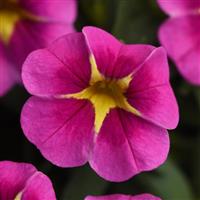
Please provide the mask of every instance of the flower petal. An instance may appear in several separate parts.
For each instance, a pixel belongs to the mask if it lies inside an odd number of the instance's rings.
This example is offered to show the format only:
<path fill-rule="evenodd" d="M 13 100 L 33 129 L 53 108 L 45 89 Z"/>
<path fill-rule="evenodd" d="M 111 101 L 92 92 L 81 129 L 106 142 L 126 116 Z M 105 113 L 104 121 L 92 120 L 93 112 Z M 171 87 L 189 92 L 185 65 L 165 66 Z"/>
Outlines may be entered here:
<path fill-rule="evenodd" d="M 29 53 L 37 49 L 46 47 L 53 41 L 59 37 L 63 35 L 74 31 L 73 27 L 70 25 L 68 25 L 60 23 L 39 23 L 22 20 L 17 23 L 14 31 L 10 40 L 9 46 L 10 48 L 10 52 L 12 56 L 13 61 L 18 69 L 19 73 L 21 70 L 22 65 Z M 20 45 L 20 49 L 19 51 L 19 47 Z"/>
<path fill-rule="evenodd" d="M 87 43 L 92 54 L 94 55 L 98 69 L 103 74 L 107 77 L 114 78 L 121 78 L 126 76 L 133 72 L 141 63 L 143 63 L 146 58 L 152 51 L 155 47 L 148 45 L 125 45 L 121 43 L 115 38 L 110 34 L 98 28 L 92 27 L 86 27 L 82 29 L 86 39 Z"/>
<path fill-rule="evenodd" d="M 156 86 L 158 87 L 148 89 L 141 92 L 132 93 L 128 98 L 129 103 L 141 113 L 141 117 L 146 119 L 164 128 L 168 129 L 172 129 L 176 128 L 177 125 L 179 120 L 179 115 L 178 106 L 172 89 L 170 85 L 163 85 L 161 86 Z"/>
<path fill-rule="evenodd" d="M 200 29 L 200 16 L 188 16 L 186 17 L 182 17 L 170 19 L 165 22 L 161 27 L 159 31 L 159 38 L 161 43 L 166 49 L 170 57 L 174 60 L 176 64 L 178 69 L 185 78 L 191 83 L 199 85 L 200 83 L 200 55 L 199 57 L 200 49 L 200 38 L 198 33 Z"/>
<path fill-rule="evenodd" d="M 21 120 L 21 124 L 24 132 L 26 136 L 31 142 L 37 146 L 46 159 L 59 166 L 64 167 L 69 167 L 78 166 L 82 165 L 86 163 L 93 144 L 94 130 L 93 132 L 94 120 L 94 112 L 92 106 L 87 102 L 89 101 L 68 99 L 59 100 L 53 99 L 55 100 L 42 99 L 35 97 L 31 97 L 27 102 L 24 107 L 22 111 Z"/>
<path fill-rule="evenodd" d="M 163 10 L 164 11 L 168 14 L 172 16 L 177 16 L 189 14 L 196 12 L 198 12 L 198 10 L 200 7 L 200 1 L 198 0 L 157 0 L 158 2 L 158 3 Z"/>
<path fill-rule="evenodd" d="M 47 49 L 38 50 L 30 54 L 26 60 L 23 66 L 22 78 L 26 88 L 32 94 L 41 96 L 54 95 L 74 93 L 78 92 L 84 89 L 88 86 L 89 82 L 91 69 L 90 68 L 89 58 L 83 35 L 80 33 L 73 33 L 60 38 L 57 40 Z"/>
<path fill-rule="evenodd" d="M 160 47 L 154 50 L 143 63 L 133 75 L 133 78 L 131 82 L 127 93 L 132 93 L 141 91 L 154 87 L 169 83 L 169 68 L 167 60 L 167 56 L 165 51 L 164 48 Z"/>
<path fill-rule="evenodd" d="M 174 129 L 177 125 L 179 120 L 179 116 L 178 107 L 173 91 L 169 83 L 169 68 L 167 62 L 166 54 L 163 48 L 157 48 L 134 75 L 133 74 L 133 79 L 129 87 L 126 95 L 129 103 L 140 112 L 142 117 L 164 128 L 169 129 Z"/>
<path fill-rule="evenodd" d="M 1 161 L 0 164 L 0 198 L 1 200 L 14 199 L 17 195 L 18 193 L 22 191 L 25 185 L 27 180 L 36 172 L 36 170 L 32 165 L 23 163 L 16 163 L 8 161 Z"/>
<path fill-rule="evenodd" d="M 119 194 L 115 194 L 113 195 L 97 196 L 88 196 L 84 199 L 87 200 L 161 200 L 161 199 L 152 195 L 148 194 L 142 194 L 134 196 L 128 195 Z"/>
<path fill-rule="evenodd" d="M 190 52 L 177 62 L 177 66 L 179 70 L 183 77 L 191 83 L 195 85 L 200 85 L 200 50 L 200 42 L 195 45 L 195 47 Z"/>
<path fill-rule="evenodd" d="M 85 36 L 88 46 L 92 54 L 94 55 L 96 62 L 98 68 L 101 73 L 108 77 L 112 77 L 114 76 L 112 70 L 116 60 L 117 60 L 119 52 L 122 46 L 122 44 L 115 38 L 110 34 L 98 28 L 94 27 L 84 27 L 82 31 Z"/>
<path fill-rule="evenodd" d="M 23 191 L 22 198 L 24 200 L 56 200 L 56 198 L 52 184 L 48 177 L 40 172 L 36 172 L 27 182 L 26 186 Z"/>
<path fill-rule="evenodd" d="M 151 54 L 155 48 L 156 47 L 154 47 L 150 45 L 141 45 L 138 44 L 134 45 L 123 45 L 121 48 L 119 54 L 118 52 L 118 57 L 116 61 L 112 70 L 112 75 L 113 73 L 114 78 L 121 78 L 129 75 L 132 73 L 134 74 L 145 61 Z"/>
<path fill-rule="evenodd" d="M 77 13 L 76 14 L 77 6 L 77 1 L 75 0 L 66 0 L 52 1 L 50 2 L 46 0 L 40 0 L 39 4 L 37 1 L 33 0 L 19 0 L 20 3 L 23 8 L 27 11 L 28 11 L 37 16 L 43 17 L 49 21 L 62 22 L 69 23 L 73 23 L 75 20 Z"/>
<path fill-rule="evenodd" d="M 119 182 L 120 181 L 124 181 L 141 172 L 151 170 L 157 167 L 162 164 L 165 160 L 167 156 L 169 149 L 169 139 L 167 131 L 164 129 L 156 126 L 144 120 L 139 118 L 128 112 L 121 110 L 113 109 L 109 114 L 105 120 L 100 132 L 97 137 L 92 156 L 89 161 L 92 168 L 101 176 L 107 180 Z"/>

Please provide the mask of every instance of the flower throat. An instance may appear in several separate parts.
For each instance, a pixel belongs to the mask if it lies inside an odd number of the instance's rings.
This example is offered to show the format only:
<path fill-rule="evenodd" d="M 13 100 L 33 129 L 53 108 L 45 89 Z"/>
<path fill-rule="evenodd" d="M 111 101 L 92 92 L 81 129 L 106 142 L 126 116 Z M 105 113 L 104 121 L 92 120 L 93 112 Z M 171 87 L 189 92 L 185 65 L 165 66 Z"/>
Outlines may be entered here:
<path fill-rule="evenodd" d="M 94 108 L 95 114 L 95 120 L 94 124 L 95 132 L 98 134 L 102 126 L 104 120 L 111 109 L 116 108 L 120 108 L 139 116 L 140 115 L 139 111 L 138 111 L 129 104 L 125 96 L 125 94 L 128 88 L 129 84 L 132 79 L 132 75 L 119 79 L 112 79 L 104 77 L 99 71 L 96 64 L 95 60 L 93 56 L 90 57 L 91 69 L 91 75 L 90 82 L 89 86 L 85 89 L 78 93 L 66 95 L 61 96 L 63 97 L 79 99 L 84 99 L 89 100 L 92 104 Z"/>
<path fill-rule="evenodd" d="M 0 0 L 0 26 L 1 24 L 0 31 L 0 39 L 6 44 L 8 44 L 12 35 L 14 31 L 15 26 L 18 21 L 22 19 L 27 19 L 35 21 L 36 20 L 41 20 L 40 18 L 34 15 L 23 9 L 17 1 L 18 0 Z"/>

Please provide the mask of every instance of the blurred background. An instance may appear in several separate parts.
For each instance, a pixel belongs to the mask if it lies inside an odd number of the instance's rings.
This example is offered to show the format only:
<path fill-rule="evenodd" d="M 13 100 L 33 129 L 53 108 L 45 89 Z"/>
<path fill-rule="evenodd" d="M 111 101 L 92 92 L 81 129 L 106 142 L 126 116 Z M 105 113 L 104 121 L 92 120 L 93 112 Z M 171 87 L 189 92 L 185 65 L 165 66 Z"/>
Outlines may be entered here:
<path fill-rule="evenodd" d="M 1 136 L 0 141 L 0 160 L 7 160 L 29 162 L 35 165 L 41 171 L 48 175 L 52 180 L 57 196 L 59 200 L 82 200 L 87 194 L 94 195 L 99 195 L 116 193 L 133 194 L 144 193 L 148 192 L 161 197 L 164 200 L 200 200 L 200 88 L 190 85 L 180 76 L 172 62 L 170 60 L 171 82 L 178 101 L 180 110 L 180 122 L 177 129 L 170 132 L 171 144 L 170 154 L 166 163 L 159 168 L 151 172 L 142 173 L 123 183 L 114 183 L 106 182 L 96 174 L 88 165 L 78 168 L 64 169 L 54 166 L 43 158 L 38 150 L 30 143 L 27 140 L 23 134 L 19 123 L 21 108 L 29 95 L 22 86 L 17 86 L 11 90 L 8 94 L 0 99 L 0 132 Z M 157 31 L 160 25 L 167 17 L 159 8 L 154 0 L 78 0 L 79 7 L 78 18 L 76 22 L 76 27 L 79 32 L 84 25 L 92 25 L 100 27 L 112 33 L 119 39 L 127 43 L 146 43 L 158 46 Z"/>

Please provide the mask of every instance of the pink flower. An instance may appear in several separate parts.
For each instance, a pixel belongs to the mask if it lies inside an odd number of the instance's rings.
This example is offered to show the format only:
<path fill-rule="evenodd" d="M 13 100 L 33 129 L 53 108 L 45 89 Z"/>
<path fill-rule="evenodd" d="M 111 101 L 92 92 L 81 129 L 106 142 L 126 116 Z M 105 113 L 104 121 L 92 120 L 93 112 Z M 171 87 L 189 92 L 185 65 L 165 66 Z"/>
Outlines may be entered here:
<path fill-rule="evenodd" d="M 34 0 L 2 0 L 0 7 L 0 20 L 1 24 L 0 33 L 0 96 L 6 93 L 11 86 L 15 83 L 20 81 L 21 67 L 26 57 L 30 52 L 39 48 L 44 48 L 48 44 L 59 36 L 74 31 L 73 23 L 75 19 L 76 15 L 76 0 L 61 0 L 57 1 L 45 0 L 40 0 L 39 2 Z"/>
<path fill-rule="evenodd" d="M 0 199 L 3 200 L 56 200 L 56 197 L 53 188 L 52 184 L 48 177 L 42 173 L 36 170 L 36 168 L 30 164 L 22 163 L 18 163 L 7 161 L 1 161 L 0 164 Z"/>
<path fill-rule="evenodd" d="M 100 197 L 96 196 L 89 196 L 84 199 L 86 200 L 161 200 L 161 199 L 152 195 L 148 194 L 143 194 L 134 196 L 126 195 L 117 194 L 115 195 L 99 196 Z"/>
<path fill-rule="evenodd" d="M 88 161 L 92 168 L 102 177 L 111 181 L 123 181 L 143 171 L 151 170 L 157 167 L 165 161 L 169 148 L 169 137 L 166 129 L 174 129 L 178 122 L 178 106 L 169 82 L 169 72 L 166 54 L 163 48 L 158 48 L 148 45 L 125 45 L 103 30 L 93 27 L 84 27 L 82 33 L 69 34 L 58 39 L 46 49 L 37 50 L 29 55 L 23 66 L 22 78 L 26 88 L 34 97 L 29 98 L 22 111 L 21 124 L 27 138 L 38 147 L 45 158 L 60 167 L 72 167 L 84 165 Z"/>
<path fill-rule="evenodd" d="M 200 36 L 199 32 L 200 28 L 200 0 L 176 0 L 178 1 L 170 0 L 158 0 L 158 3 L 160 6 L 170 17 L 160 28 L 159 33 L 159 38 L 161 43 L 166 49 L 169 55 L 174 61 L 179 71 L 183 76 L 187 80 L 193 84 L 200 85 Z"/>

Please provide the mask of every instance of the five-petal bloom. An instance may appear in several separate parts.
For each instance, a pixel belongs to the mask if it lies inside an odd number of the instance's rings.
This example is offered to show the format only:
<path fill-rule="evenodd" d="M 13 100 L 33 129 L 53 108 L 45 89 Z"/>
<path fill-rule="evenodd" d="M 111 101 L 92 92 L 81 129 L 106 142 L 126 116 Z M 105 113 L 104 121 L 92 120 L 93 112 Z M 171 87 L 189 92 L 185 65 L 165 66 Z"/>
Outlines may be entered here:
<path fill-rule="evenodd" d="M 72 33 L 58 39 L 46 49 L 38 50 L 30 54 L 23 65 L 22 78 L 26 88 L 34 97 L 29 98 L 22 111 L 21 124 L 27 138 L 39 148 L 44 157 L 60 167 L 71 167 L 83 165 L 88 161 L 93 169 L 101 176 L 108 180 L 115 181 L 123 181 L 143 171 L 151 170 L 157 167 L 165 161 L 169 148 L 169 137 L 166 129 L 172 129 L 176 127 L 178 122 L 178 106 L 169 82 L 169 72 L 166 54 L 163 48 L 158 48 L 148 45 L 125 45 L 103 30 L 93 27 L 84 27 L 82 33 Z"/>
<path fill-rule="evenodd" d="M 36 168 L 30 164 L 24 163 L 17 163 L 9 161 L 1 161 L 0 164 L 0 199 L 3 200 L 22 200 L 20 199 L 27 200 L 56 200 L 56 197 L 53 188 L 52 184 L 48 177 L 42 173 L 36 170 Z"/>
<path fill-rule="evenodd" d="M 45 0 L 36 1 L 32 0 L 1 0 L 0 3 L 0 96 L 6 93 L 11 86 L 16 82 L 20 81 L 21 67 L 26 57 L 30 52 L 39 48 L 43 48 L 47 46 L 51 42 L 61 35 L 74 31 L 72 23 L 74 22 L 76 15 L 76 0 L 61 0 L 57 1 Z"/>
<path fill-rule="evenodd" d="M 115 195 L 99 196 L 89 196 L 84 199 L 87 200 L 161 200 L 161 199 L 152 195 L 148 194 L 143 194 L 134 196 L 126 195 L 117 194 Z"/>
<path fill-rule="evenodd" d="M 199 32 L 200 28 L 200 0 L 158 0 L 160 7 L 171 17 L 160 27 L 159 34 L 159 38 L 161 43 L 166 49 L 169 55 L 174 61 L 176 64 L 178 69 L 185 79 L 194 84 L 200 85 L 200 36 Z"/>

